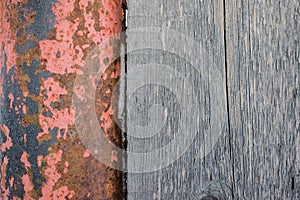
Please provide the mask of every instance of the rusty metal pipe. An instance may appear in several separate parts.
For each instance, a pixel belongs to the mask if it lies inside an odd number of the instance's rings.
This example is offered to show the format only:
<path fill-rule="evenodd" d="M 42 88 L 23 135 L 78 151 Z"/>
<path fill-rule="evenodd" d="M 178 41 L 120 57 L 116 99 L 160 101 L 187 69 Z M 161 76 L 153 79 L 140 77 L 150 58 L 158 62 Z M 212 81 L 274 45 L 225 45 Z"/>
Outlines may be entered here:
<path fill-rule="evenodd" d="M 123 15 L 122 0 L 2 0 L 1 7 L 1 87 L 0 91 L 1 105 L 1 134 L 0 138 L 1 150 L 1 199 L 122 199 L 124 194 L 123 189 L 123 173 L 105 166 L 94 158 L 81 142 L 74 125 L 74 118 L 76 114 L 72 106 L 71 96 L 75 94 L 73 86 L 76 75 L 84 64 L 84 60 L 88 53 L 96 46 L 113 35 L 122 31 L 123 27 Z M 118 60 L 106 68 L 105 74 L 106 78 L 99 84 L 95 101 L 100 125 L 104 126 L 110 140 L 116 144 L 122 146 L 121 132 L 114 122 L 110 99 L 112 94 L 107 91 L 112 89 L 118 81 L 120 76 L 120 61 Z M 108 57 L 99 64 L 104 65 L 111 55 L 117 52 L 118 46 L 112 44 L 107 53 Z"/>

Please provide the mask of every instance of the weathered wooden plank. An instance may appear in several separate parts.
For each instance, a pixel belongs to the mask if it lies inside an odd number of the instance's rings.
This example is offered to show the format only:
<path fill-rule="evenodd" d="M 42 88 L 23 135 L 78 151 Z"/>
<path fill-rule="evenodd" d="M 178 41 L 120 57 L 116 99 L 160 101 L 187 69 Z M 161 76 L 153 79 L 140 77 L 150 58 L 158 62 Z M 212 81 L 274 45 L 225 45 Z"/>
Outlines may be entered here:
<path fill-rule="evenodd" d="M 232 149 L 234 174 L 233 189 L 234 199 L 299 199 L 299 192 L 300 184 L 299 180 L 300 166 L 299 148 L 300 140 L 300 124 L 299 77 L 300 73 L 299 62 L 299 34 L 300 30 L 299 7 L 299 1 L 295 0 L 287 1 L 263 1 L 259 0 L 251 1 L 227 0 L 226 5 L 226 39 L 230 117 L 230 130 Z"/>
<path fill-rule="evenodd" d="M 232 172 L 227 122 L 226 102 L 225 61 L 223 25 L 223 1 L 149 1 L 136 0 L 128 2 L 127 39 L 127 104 L 128 111 L 127 116 L 128 158 L 128 171 L 141 173 L 128 173 L 128 199 L 200 199 L 206 195 L 211 194 L 221 199 L 231 198 Z M 188 144 L 188 139 L 194 139 L 180 158 L 176 159 L 183 147 Z M 162 149 L 173 141 L 177 144 L 174 148 Z M 210 144 L 211 140 L 216 134 L 218 141 L 216 145 Z M 181 142 L 177 140 L 181 132 L 187 135 Z M 191 138 L 188 134 L 196 132 L 195 138 Z M 194 117 L 191 122 L 184 114 Z M 146 154 L 157 150 L 157 154 Z M 209 151 L 211 146 L 215 146 L 213 151 Z M 131 154 L 137 151 L 141 154 Z M 196 124 L 200 124 L 197 130 Z"/>
<path fill-rule="evenodd" d="M 299 1 L 284 2 L 258 1 L 240 1 L 230 0 L 224 2 L 194 2 L 190 1 L 180 2 L 155 2 L 129 1 L 128 30 L 143 27 L 166 27 L 174 29 L 202 42 L 209 55 L 213 55 L 218 64 L 222 66 L 226 65 L 227 70 L 229 129 L 224 128 L 224 133 L 215 149 L 202 160 L 196 150 L 202 145 L 196 142 L 183 156 L 167 168 L 154 172 L 128 175 L 128 199 L 160 199 L 185 198 L 189 199 L 200 198 L 196 195 L 205 192 L 205 185 L 212 185 L 220 194 L 220 198 L 249 199 L 295 199 L 299 198 L 299 78 Z M 186 75 L 192 72 L 188 69 L 181 71 L 179 66 L 186 66 L 183 60 L 164 51 L 154 50 L 152 45 L 152 50 L 140 50 L 136 53 L 129 53 L 127 66 L 129 70 L 138 64 L 155 63 L 170 65 Z M 152 150 L 163 144 L 163 138 L 139 141 L 135 138 L 128 138 L 128 150 L 146 149 Z M 141 98 L 143 103 L 138 104 L 134 114 L 141 112 L 138 119 L 140 124 L 147 123 L 142 120 L 148 113 L 144 106 L 149 106 L 149 100 L 141 97 L 145 95 L 151 96 L 151 87 L 139 91 L 136 95 L 135 104 Z M 147 30 L 138 41 L 136 34 L 128 33 L 128 47 L 148 44 L 147 39 L 153 41 L 153 32 Z M 164 98 L 173 96 L 169 91 L 157 89 L 155 93 L 164 96 L 153 101 L 153 96 L 148 98 L 153 102 L 171 102 L 170 98 L 164 101 Z M 205 109 L 212 103 L 209 98 L 206 103 L 201 104 Z M 129 129 L 128 134 L 134 134 L 138 129 Z M 200 88 L 207 94 L 211 94 L 208 88 Z M 223 13 L 225 17 L 226 27 L 223 27 Z M 211 115 L 208 110 L 202 117 Z M 171 131 L 176 130 L 177 126 L 171 126 Z M 165 73 L 162 65 L 159 73 Z M 150 76 L 153 71 L 146 71 Z M 200 131 L 204 132 L 205 128 L 201 127 Z M 224 35 L 226 43 L 222 43 Z M 226 194 L 220 192 L 223 188 Z M 141 160 L 140 165 L 146 164 Z M 140 77 L 147 78 L 140 73 Z M 185 49 L 188 55 L 189 49 Z M 226 52 L 221 51 L 226 48 Z"/>

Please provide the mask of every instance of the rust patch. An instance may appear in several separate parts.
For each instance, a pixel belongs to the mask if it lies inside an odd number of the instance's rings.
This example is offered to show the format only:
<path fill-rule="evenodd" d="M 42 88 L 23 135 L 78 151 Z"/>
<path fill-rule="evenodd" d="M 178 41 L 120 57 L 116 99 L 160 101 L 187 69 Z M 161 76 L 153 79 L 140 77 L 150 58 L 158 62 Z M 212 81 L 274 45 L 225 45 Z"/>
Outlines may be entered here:
<path fill-rule="evenodd" d="M 123 15 L 122 0 L 60 0 L 54 1 L 46 0 L 42 3 L 38 3 L 32 0 L 1 1 L 1 10 L 5 12 L 1 14 L 2 23 L 1 34 L 1 79 L 2 86 L 0 91 L 1 103 L 1 112 L 5 113 L 1 123 L 1 133 L 6 140 L 1 142 L 1 189 L 3 199 L 19 198 L 24 199 L 123 199 L 123 176 L 122 172 L 106 167 L 94 158 L 82 144 L 74 125 L 75 114 L 72 105 L 71 98 L 74 92 L 73 87 L 75 79 L 80 67 L 84 66 L 86 56 L 94 47 L 115 34 L 122 31 Z M 112 142 L 122 147 L 121 132 L 114 122 L 111 104 L 112 91 L 120 76 L 120 61 L 116 60 L 106 71 L 106 79 L 101 81 L 97 88 L 96 100 L 97 110 L 99 121 L 107 136 Z M 107 53 L 107 59 L 119 52 L 117 44 L 111 44 L 111 49 Z M 115 154 L 112 158 L 112 163 L 118 158 Z M 100 65 L 106 65 L 108 61 L 101 61 Z"/>

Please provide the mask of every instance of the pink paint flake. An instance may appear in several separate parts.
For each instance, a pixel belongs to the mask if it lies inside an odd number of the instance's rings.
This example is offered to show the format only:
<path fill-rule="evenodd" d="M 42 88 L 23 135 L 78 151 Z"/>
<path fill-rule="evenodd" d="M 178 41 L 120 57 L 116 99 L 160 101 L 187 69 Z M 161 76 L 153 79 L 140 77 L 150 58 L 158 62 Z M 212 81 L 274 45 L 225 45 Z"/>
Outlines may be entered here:
<path fill-rule="evenodd" d="M 90 156 L 90 151 L 88 150 L 87 149 L 83 155 L 84 158 L 86 158 Z"/>
<path fill-rule="evenodd" d="M 21 162 L 23 162 L 25 166 L 26 167 L 30 167 L 31 165 L 29 162 L 27 156 L 28 158 L 28 154 L 25 152 L 24 151 L 21 157 Z"/>
<path fill-rule="evenodd" d="M 64 128 L 65 132 L 62 138 L 66 139 L 66 135 L 68 130 L 68 126 L 74 124 L 74 110 L 72 109 L 66 108 L 62 110 L 55 109 L 51 107 L 51 103 L 53 102 L 61 101 L 60 99 L 60 95 L 64 95 L 68 94 L 67 90 L 66 89 L 61 87 L 58 82 L 55 82 L 53 78 L 52 79 L 51 77 L 46 80 L 44 80 L 43 84 L 45 84 L 41 87 L 41 91 L 46 90 L 46 92 L 47 98 L 43 100 L 45 101 L 43 103 L 48 110 L 52 113 L 52 117 L 47 117 L 45 116 L 41 113 L 39 116 L 39 121 L 42 127 L 43 132 L 39 133 L 38 138 L 46 134 L 49 134 L 49 128 L 52 129 L 56 127 L 60 130 Z M 57 136 L 59 139 L 61 136 L 59 133 Z"/>
<path fill-rule="evenodd" d="M 102 121 L 101 125 L 105 132 L 106 134 L 108 131 L 108 129 L 110 129 L 112 125 L 113 121 L 112 118 L 111 118 L 114 112 L 112 108 L 112 106 L 110 106 L 108 110 L 104 112 L 103 111 L 101 117 L 100 115 L 100 120 Z"/>
<path fill-rule="evenodd" d="M 9 135 L 10 131 L 7 126 L 3 125 L 0 125 L 0 130 L 3 132 L 7 139 L 6 138 L 6 142 L 1 144 L 1 151 L 4 152 L 9 149 L 12 145 L 12 140 L 10 136 Z"/>
<path fill-rule="evenodd" d="M 63 154 L 62 150 L 60 150 L 56 153 L 52 153 L 52 154 L 47 156 L 46 159 L 48 166 L 46 170 L 45 171 L 45 176 L 48 178 L 46 184 L 43 186 L 42 191 L 43 196 L 39 199 L 42 200 L 55 199 L 59 200 L 60 199 L 65 199 L 66 196 L 72 197 L 75 194 L 73 190 L 70 191 L 67 186 L 63 186 L 55 190 L 53 190 L 54 187 L 57 182 L 61 177 L 61 175 L 56 169 L 56 164 L 60 162 L 61 162 L 62 152 Z"/>

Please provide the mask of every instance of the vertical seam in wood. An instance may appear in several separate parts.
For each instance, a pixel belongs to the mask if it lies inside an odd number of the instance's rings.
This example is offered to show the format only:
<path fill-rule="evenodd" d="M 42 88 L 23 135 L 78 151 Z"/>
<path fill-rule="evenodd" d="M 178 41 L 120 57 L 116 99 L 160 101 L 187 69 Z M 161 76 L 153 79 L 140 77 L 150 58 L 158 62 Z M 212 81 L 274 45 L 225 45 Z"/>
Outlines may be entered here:
<path fill-rule="evenodd" d="M 226 98 L 227 120 L 228 126 L 229 138 L 228 136 L 229 143 L 230 159 L 232 163 L 232 171 L 231 169 L 232 175 L 232 184 L 231 193 L 233 200 L 234 198 L 234 186 L 235 182 L 234 167 L 234 160 L 232 156 L 232 146 L 231 135 L 230 116 L 230 109 L 229 102 L 230 100 L 229 95 L 228 78 L 228 74 L 227 55 L 227 49 L 226 36 L 227 38 L 226 31 L 226 0 L 223 0 L 223 17 L 224 23 L 223 27 L 224 35 L 223 41 L 224 39 L 224 47 L 225 71 L 225 75 L 226 93 Z"/>

